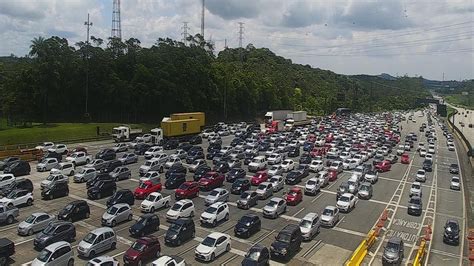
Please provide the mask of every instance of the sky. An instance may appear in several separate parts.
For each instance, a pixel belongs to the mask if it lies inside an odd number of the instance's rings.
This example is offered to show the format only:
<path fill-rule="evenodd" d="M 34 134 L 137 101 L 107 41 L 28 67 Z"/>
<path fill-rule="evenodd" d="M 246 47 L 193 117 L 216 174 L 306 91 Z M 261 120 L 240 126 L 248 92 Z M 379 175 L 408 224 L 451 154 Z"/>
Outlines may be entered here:
<path fill-rule="evenodd" d="M 239 47 L 239 22 L 243 22 L 243 47 L 250 43 L 259 48 L 265 46 L 277 54 L 300 64 L 308 64 L 316 68 L 326 69 L 342 74 L 373 74 L 388 73 L 394 76 L 410 75 L 440 80 L 449 80 L 474 79 L 474 0 L 279 0 L 205 0 L 205 38 L 214 41 L 217 52 L 223 49 L 226 42 L 228 47 Z M 112 0 L 0 0 L 0 55 L 26 56 L 32 39 L 39 36 L 49 37 L 54 35 L 67 38 L 71 45 L 86 39 L 86 27 L 84 23 L 89 12 L 92 24 L 90 31 L 91 36 L 107 39 L 111 35 Z M 159 37 L 182 39 L 183 22 L 188 22 L 188 34 L 200 33 L 201 11 L 201 0 L 121 0 L 122 39 L 138 38 L 144 47 L 151 47 Z"/>

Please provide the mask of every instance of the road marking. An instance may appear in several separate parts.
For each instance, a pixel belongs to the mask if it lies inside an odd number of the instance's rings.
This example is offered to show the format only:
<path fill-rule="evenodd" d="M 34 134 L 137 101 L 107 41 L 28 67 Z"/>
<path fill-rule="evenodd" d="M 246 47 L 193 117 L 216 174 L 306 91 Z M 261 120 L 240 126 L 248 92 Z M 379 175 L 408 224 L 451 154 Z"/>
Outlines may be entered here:
<path fill-rule="evenodd" d="M 255 240 L 255 244 L 257 244 L 265 239 L 276 231 L 277 230 L 273 230 L 268 233 L 263 235 Z"/>
<path fill-rule="evenodd" d="M 456 258 L 460 259 L 462 263 L 462 258 L 457 254 L 452 253 L 443 251 L 441 250 L 431 249 L 431 253 L 432 253 L 445 256 Z"/>
<path fill-rule="evenodd" d="M 238 256 L 237 254 L 233 256 L 228 259 L 220 264 L 222 266 L 228 265 L 226 264 L 237 258 L 239 255 Z"/>
<path fill-rule="evenodd" d="M 304 258 L 306 257 L 319 246 L 322 242 L 322 240 L 319 240 L 309 248 L 302 256 Z"/>
<path fill-rule="evenodd" d="M 466 200 L 465 196 L 463 180 L 462 172 L 462 168 L 459 172 L 462 196 L 462 206 L 463 210 L 462 211 L 462 229 L 461 229 L 464 235 L 466 232 L 465 228 L 466 226 L 466 211 L 467 211 L 465 206 L 466 204 L 465 200 Z M 460 254 L 460 258 L 459 265 L 462 266 L 463 262 L 463 258 L 465 241 L 465 237 L 461 237 Z M 458 153 L 458 149 L 456 147 L 455 151 L 458 165 L 460 165 L 460 162 Z M 429 254 L 428 252 L 428 256 L 429 258 Z"/>
<path fill-rule="evenodd" d="M 295 217 L 305 209 L 304 207 L 302 208 L 293 215 L 291 216 Z"/>
<path fill-rule="evenodd" d="M 29 242 L 34 240 L 35 238 L 36 237 L 31 237 L 33 238 L 26 239 L 22 241 L 18 242 L 15 243 L 15 247 L 16 246 Z"/>

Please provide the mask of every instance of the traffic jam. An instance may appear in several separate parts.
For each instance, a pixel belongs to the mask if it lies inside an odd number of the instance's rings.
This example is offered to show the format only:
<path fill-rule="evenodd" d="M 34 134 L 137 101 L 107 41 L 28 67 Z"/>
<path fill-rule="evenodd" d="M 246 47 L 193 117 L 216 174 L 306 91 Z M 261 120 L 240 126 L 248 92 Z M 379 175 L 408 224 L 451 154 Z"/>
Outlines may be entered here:
<path fill-rule="evenodd" d="M 227 124 L 222 122 L 204 129 L 205 115 L 200 113 L 173 114 L 169 120 L 163 120 L 160 128 L 144 133 L 125 126 L 114 128 L 114 142 L 109 140 L 68 145 L 46 142 L 37 147 L 45 155 L 38 161 L 27 162 L 13 156 L 0 161 L 0 222 L 2 263 L 18 265 L 144 265 L 194 265 L 203 262 L 222 265 L 302 265 L 306 263 L 321 263 L 335 257 L 341 259 L 328 264 L 343 264 L 377 222 L 381 213 L 392 205 L 397 207 L 391 218 L 391 223 L 370 260 L 386 263 L 405 263 L 409 261 L 427 218 L 432 189 L 445 183 L 437 180 L 437 153 L 441 146 L 455 157 L 454 139 L 444 125 L 433 119 L 429 108 L 421 111 L 368 114 L 352 114 L 347 110 L 323 117 L 310 117 L 304 112 L 281 110 L 265 113 L 264 124 L 240 123 Z M 458 246 L 462 237 L 462 221 L 452 218 L 441 226 L 443 242 Z M 449 182 L 444 189 L 458 194 L 462 187 L 457 161 L 449 164 Z M 415 233 L 404 236 L 399 225 L 412 228 Z M 401 193 L 396 204 L 392 203 L 398 189 Z M 445 253 L 460 253 L 457 249 Z M 461 210 L 454 217 L 462 215 Z"/>

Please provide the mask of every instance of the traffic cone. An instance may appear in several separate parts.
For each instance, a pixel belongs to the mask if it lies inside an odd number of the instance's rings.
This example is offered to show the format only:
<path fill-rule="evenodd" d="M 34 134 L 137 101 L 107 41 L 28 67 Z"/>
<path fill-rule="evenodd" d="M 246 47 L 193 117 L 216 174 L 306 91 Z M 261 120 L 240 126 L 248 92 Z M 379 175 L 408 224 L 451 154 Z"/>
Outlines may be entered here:
<path fill-rule="evenodd" d="M 382 221 L 386 221 L 388 217 L 388 211 L 385 209 L 382 214 L 381 219 Z"/>

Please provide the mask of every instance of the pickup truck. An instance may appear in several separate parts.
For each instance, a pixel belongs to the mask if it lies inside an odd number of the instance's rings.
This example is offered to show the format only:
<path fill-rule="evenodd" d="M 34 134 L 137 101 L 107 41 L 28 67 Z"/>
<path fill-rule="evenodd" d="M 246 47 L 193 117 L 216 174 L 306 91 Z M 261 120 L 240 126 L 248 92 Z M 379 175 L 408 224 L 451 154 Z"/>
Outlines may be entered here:
<path fill-rule="evenodd" d="M 144 199 L 149 195 L 154 192 L 157 192 L 162 190 L 162 185 L 160 180 L 162 179 L 158 178 L 156 179 L 146 179 L 140 180 L 140 182 L 137 188 L 135 189 L 134 194 L 135 198 L 140 199 Z"/>
<path fill-rule="evenodd" d="M 12 224 L 14 221 L 19 215 L 19 210 L 17 207 L 9 206 L 2 204 L 0 204 L 0 223 Z"/>
<path fill-rule="evenodd" d="M 11 256 L 15 254 L 15 243 L 10 240 L 6 238 L 0 238 L 0 264 L 1 266 L 10 264 L 9 263 L 10 257 Z"/>
<path fill-rule="evenodd" d="M 177 256 L 160 256 L 162 257 L 158 257 L 155 261 L 152 262 L 152 266 L 185 266 L 186 264 L 183 258 L 181 258 Z"/>
<path fill-rule="evenodd" d="M 157 192 L 152 192 L 154 193 L 149 194 L 143 202 L 142 202 L 140 207 L 142 212 L 148 213 L 152 213 L 156 210 L 165 207 L 169 207 L 170 205 L 171 200 L 171 196 L 169 196 L 163 197 L 161 193 Z"/>
<path fill-rule="evenodd" d="M 88 153 L 81 151 L 78 152 L 72 153 L 71 155 L 66 157 L 66 161 L 72 162 L 75 166 L 89 164 L 90 161 L 92 161 L 92 157 L 86 154 Z"/>

